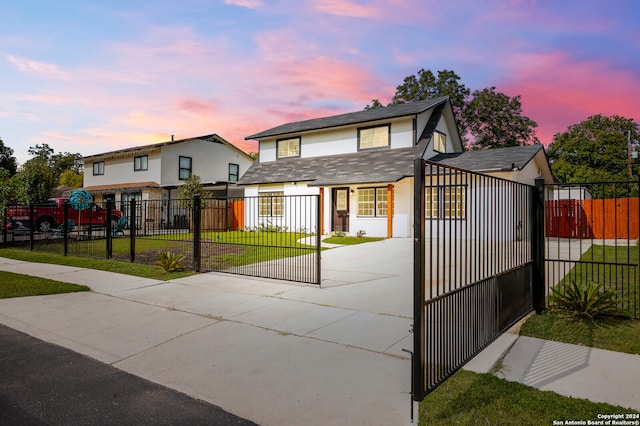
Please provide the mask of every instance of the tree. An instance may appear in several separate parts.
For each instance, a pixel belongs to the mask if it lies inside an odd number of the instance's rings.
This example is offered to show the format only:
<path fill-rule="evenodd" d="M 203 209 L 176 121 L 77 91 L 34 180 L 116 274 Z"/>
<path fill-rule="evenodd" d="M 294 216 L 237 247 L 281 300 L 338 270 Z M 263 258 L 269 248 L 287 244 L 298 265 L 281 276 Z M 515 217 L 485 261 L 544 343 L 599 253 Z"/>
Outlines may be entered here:
<path fill-rule="evenodd" d="M 17 162 L 15 157 L 13 156 L 14 152 L 10 147 L 4 145 L 4 143 L 0 137 L 0 168 L 4 169 L 8 172 L 9 176 L 15 175 L 17 171 Z"/>
<path fill-rule="evenodd" d="M 512 98 L 504 94 L 495 91 L 495 87 L 473 91 L 473 98 L 467 105 L 464 111 L 465 119 L 468 125 L 468 129 L 473 139 L 470 147 L 477 148 L 498 148 L 541 143 L 535 134 L 536 122 L 527 117 L 522 115 L 522 107 L 519 95 Z"/>
<path fill-rule="evenodd" d="M 29 148 L 29 153 L 33 157 L 24 163 L 21 167 L 18 173 L 19 179 L 23 186 L 23 192 L 25 195 L 25 202 L 32 203 L 37 203 L 46 201 L 51 195 L 53 189 L 57 186 L 62 174 L 65 170 L 72 170 L 79 174 L 82 167 L 81 162 L 82 156 L 77 153 L 62 152 L 56 154 L 52 148 L 47 144 L 38 144 Z"/>
<path fill-rule="evenodd" d="M 193 174 L 185 180 L 178 190 L 178 203 L 180 207 L 192 209 L 194 205 L 193 201 L 195 194 L 199 194 L 202 200 L 201 205 L 202 208 L 206 207 L 206 199 L 210 197 L 210 193 L 205 190 L 200 177 L 197 175 Z"/>
<path fill-rule="evenodd" d="M 604 116 L 599 114 L 590 117 L 583 122 L 569 126 L 567 131 L 554 135 L 554 139 L 547 151 L 554 173 L 562 182 L 589 182 L 624 181 L 628 179 L 627 165 L 628 157 L 627 153 L 629 132 L 633 147 L 638 147 L 639 136 L 638 125 L 631 119 L 618 116 Z"/>
<path fill-rule="evenodd" d="M 494 87 L 474 91 L 470 101 L 471 91 L 460 80 L 460 76 L 453 71 L 445 69 L 437 72 L 437 77 L 432 71 L 420 69 L 417 74 L 406 77 L 401 85 L 397 86 L 395 94 L 390 104 L 399 104 L 444 96 L 448 96 L 451 102 L 461 139 L 470 148 L 480 148 L 513 146 L 540 142 L 535 135 L 536 122 L 522 115 L 520 96 L 511 98 L 501 93 L 496 93 Z M 370 105 L 365 106 L 365 110 L 383 107 L 382 103 L 375 98 Z"/>
<path fill-rule="evenodd" d="M 80 173 L 75 170 L 69 169 L 63 171 L 60 175 L 58 183 L 59 186 L 65 186 L 73 188 L 79 188 L 83 186 L 83 173 Z"/>
<path fill-rule="evenodd" d="M 16 175 L 11 176 L 10 172 L 3 167 L 0 167 L 0 217 L 1 217 L 6 207 L 13 205 L 17 205 L 23 203 L 23 196 L 21 186 L 19 180 Z"/>
<path fill-rule="evenodd" d="M 463 113 L 467 99 L 470 93 L 470 89 L 460 82 L 460 77 L 453 71 L 445 69 L 437 72 L 437 76 L 430 70 L 420 69 L 417 74 L 406 77 L 401 85 L 397 86 L 395 94 L 390 105 L 401 104 L 445 96 L 449 97 L 453 108 L 455 117 L 459 125 L 461 136 L 464 136 L 466 127 L 465 120 Z M 378 100 L 374 99 L 371 105 L 367 105 L 364 109 L 372 109 L 382 107 L 382 103 Z"/>

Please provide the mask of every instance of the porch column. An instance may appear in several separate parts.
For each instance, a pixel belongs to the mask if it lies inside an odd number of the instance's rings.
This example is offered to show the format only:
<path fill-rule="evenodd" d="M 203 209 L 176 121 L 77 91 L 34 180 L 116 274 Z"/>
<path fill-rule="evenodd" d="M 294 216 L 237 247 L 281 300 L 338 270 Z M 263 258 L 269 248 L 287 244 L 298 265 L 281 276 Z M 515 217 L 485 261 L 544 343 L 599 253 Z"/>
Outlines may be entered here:
<path fill-rule="evenodd" d="M 319 238 L 323 235 L 324 227 L 324 189 L 322 186 L 320 189 L 319 187 L 319 192 L 320 198 L 319 196 L 320 210 L 319 208 L 320 213 L 319 224 L 320 228 L 318 232 L 318 238 Z"/>
<path fill-rule="evenodd" d="M 393 213 L 394 199 L 393 200 L 394 190 L 393 192 L 394 187 L 393 184 L 388 184 L 387 189 L 387 237 L 392 239 L 393 233 L 393 217 L 394 211 Z"/>

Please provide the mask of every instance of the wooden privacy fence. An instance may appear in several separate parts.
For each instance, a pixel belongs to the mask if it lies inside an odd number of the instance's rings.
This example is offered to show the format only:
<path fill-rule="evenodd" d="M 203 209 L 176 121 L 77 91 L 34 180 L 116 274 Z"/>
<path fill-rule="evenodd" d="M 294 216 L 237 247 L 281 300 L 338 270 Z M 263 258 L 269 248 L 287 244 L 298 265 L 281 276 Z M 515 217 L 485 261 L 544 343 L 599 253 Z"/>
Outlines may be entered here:
<path fill-rule="evenodd" d="M 240 199 L 208 199 L 201 212 L 201 230 L 227 230 L 232 231 L 244 229 L 244 200 Z"/>
<path fill-rule="evenodd" d="M 547 237 L 572 238 L 619 239 L 637 239 L 640 235 L 640 209 L 639 198 L 617 198 L 580 200 L 574 199 L 545 201 L 545 228 Z"/>

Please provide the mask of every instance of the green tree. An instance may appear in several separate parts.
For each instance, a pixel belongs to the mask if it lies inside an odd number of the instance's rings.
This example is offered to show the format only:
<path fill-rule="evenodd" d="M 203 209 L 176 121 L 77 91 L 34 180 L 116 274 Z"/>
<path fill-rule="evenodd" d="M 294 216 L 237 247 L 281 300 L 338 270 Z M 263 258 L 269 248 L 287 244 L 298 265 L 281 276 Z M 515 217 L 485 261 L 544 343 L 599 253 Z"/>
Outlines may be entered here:
<path fill-rule="evenodd" d="M 5 208 L 12 205 L 17 205 L 23 203 L 22 185 L 21 185 L 17 175 L 12 176 L 8 170 L 0 166 L 0 217 L 2 217 Z"/>
<path fill-rule="evenodd" d="M 194 194 L 199 194 L 202 200 L 201 205 L 202 208 L 206 207 L 206 199 L 210 198 L 210 193 L 205 190 L 200 178 L 198 175 L 192 174 L 178 189 L 178 203 L 180 207 L 192 209 L 193 207 Z"/>
<path fill-rule="evenodd" d="M 70 169 L 68 169 L 63 171 L 60 175 L 58 183 L 59 186 L 67 186 L 73 188 L 79 188 L 83 186 L 83 173 Z"/>
<path fill-rule="evenodd" d="M 66 152 L 57 153 L 47 144 L 38 144 L 29 148 L 29 154 L 33 157 L 22 165 L 18 172 L 19 180 L 23 186 L 22 190 L 26 203 L 37 203 L 46 201 L 51 195 L 54 188 L 58 185 L 62 173 L 67 170 L 72 170 L 79 173 L 82 167 L 80 154 Z"/>
<path fill-rule="evenodd" d="M 450 70 L 442 70 L 437 72 L 437 76 L 432 71 L 420 69 L 417 74 L 406 77 L 401 85 L 397 86 L 395 94 L 390 105 L 411 102 L 443 96 L 448 96 L 451 102 L 461 139 L 470 148 L 481 148 L 514 146 L 540 142 L 535 135 L 536 122 L 522 115 L 522 109 L 520 96 L 511 98 L 501 93 L 497 93 L 494 87 L 474 91 L 472 95 L 470 89 L 463 84 L 459 75 Z M 382 107 L 382 103 L 375 98 L 365 109 L 372 109 Z"/>
<path fill-rule="evenodd" d="M 9 176 L 15 175 L 17 171 L 17 159 L 13 156 L 14 152 L 11 148 L 5 145 L 0 137 L 0 168 L 4 169 L 9 172 Z"/>
<path fill-rule="evenodd" d="M 565 132 L 556 134 L 547 151 L 554 173 L 562 182 L 589 182 L 624 181 L 628 179 L 628 152 L 627 154 L 629 131 L 633 147 L 638 147 L 639 136 L 638 126 L 632 119 L 619 116 L 604 116 L 599 114 L 590 117 L 583 122 L 569 126 Z"/>
<path fill-rule="evenodd" d="M 494 87 L 473 91 L 472 99 L 467 105 L 464 113 L 468 127 L 473 139 L 471 147 L 481 149 L 507 147 L 541 143 L 535 134 L 536 122 L 527 117 L 522 115 L 522 108 L 520 96 L 510 97 L 502 93 L 496 92 Z"/>

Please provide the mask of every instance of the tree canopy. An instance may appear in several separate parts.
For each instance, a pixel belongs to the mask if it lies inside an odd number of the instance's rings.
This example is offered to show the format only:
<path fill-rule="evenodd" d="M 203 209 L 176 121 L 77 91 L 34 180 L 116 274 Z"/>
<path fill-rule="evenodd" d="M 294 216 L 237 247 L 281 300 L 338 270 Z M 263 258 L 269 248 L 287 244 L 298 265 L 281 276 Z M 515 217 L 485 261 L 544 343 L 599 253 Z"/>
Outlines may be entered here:
<path fill-rule="evenodd" d="M 600 114 L 589 117 L 583 122 L 569 126 L 567 131 L 555 135 L 547 151 L 554 173 L 562 182 L 589 182 L 624 181 L 628 179 L 628 145 L 629 131 L 633 147 L 638 147 L 639 136 L 638 126 L 632 119 L 619 116 L 604 116 Z"/>
<path fill-rule="evenodd" d="M 14 154 L 13 149 L 5 145 L 0 137 L 0 168 L 4 169 L 8 172 L 9 176 L 15 175 L 17 171 L 17 161 L 13 154 Z"/>
<path fill-rule="evenodd" d="M 470 148 L 476 148 L 503 147 L 539 143 L 538 139 L 535 135 L 536 122 L 522 115 L 522 108 L 520 96 L 510 97 L 502 93 L 496 92 L 495 87 L 472 91 L 461 82 L 461 77 L 453 71 L 445 69 L 437 72 L 437 77 L 432 71 L 420 69 L 417 74 L 406 77 L 401 85 L 397 86 L 395 94 L 390 105 L 411 102 L 443 96 L 449 96 L 462 140 Z M 365 109 L 378 108 L 384 106 L 379 100 L 375 99 Z"/>
<path fill-rule="evenodd" d="M 468 130 L 473 136 L 475 148 L 489 148 L 506 147 L 541 143 L 535 134 L 536 122 L 522 115 L 522 108 L 519 95 L 512 98 L 504 94 L 496 92 L 494 87 L 473 91 L 473 98 L 466 106 L 464 112 L 465 120 L 468 124 Z"/>

